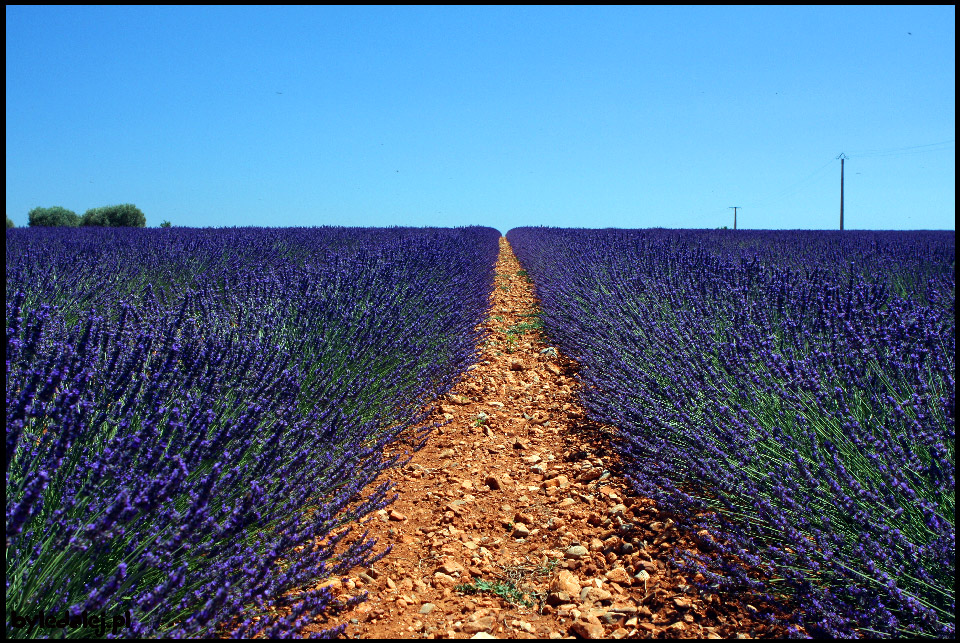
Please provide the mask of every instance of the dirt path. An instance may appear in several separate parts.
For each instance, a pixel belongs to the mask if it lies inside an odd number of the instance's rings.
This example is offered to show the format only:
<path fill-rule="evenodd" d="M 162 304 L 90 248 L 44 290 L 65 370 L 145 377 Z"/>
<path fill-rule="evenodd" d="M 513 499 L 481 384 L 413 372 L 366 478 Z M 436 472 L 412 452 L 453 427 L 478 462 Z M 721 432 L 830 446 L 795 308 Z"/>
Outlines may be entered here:
<path fill-rule="evenodd" d="M 392 543 L 393 550 L 370 569 L 357 569 L 345 583 L 333 581 L 334 590 L 345 596 L 367 591 L 369 599 L 338 619 L 308 626 L 305 632 L 345 622 L 347 638 L 467 638 L 658 637 L 709 638 L 782 636 L 786 631 L 754 619 L 747 605 L 701 594 L 668 564 L 673 549 L 697 547 L 691 538 L 677 532 L 651 501 L 634 497 L 608 470 L 616 463 L 602 442 L 602 427 L 588 427 L 574 398 L 574 365 L 545 343 L 537 330 L 532 286 L 503 237 L 488 327 L 492 332 L 480 359 L 438 410 L 448 421 L 394 478 L 399 499 L 367 524 L 381 548 Z"/>

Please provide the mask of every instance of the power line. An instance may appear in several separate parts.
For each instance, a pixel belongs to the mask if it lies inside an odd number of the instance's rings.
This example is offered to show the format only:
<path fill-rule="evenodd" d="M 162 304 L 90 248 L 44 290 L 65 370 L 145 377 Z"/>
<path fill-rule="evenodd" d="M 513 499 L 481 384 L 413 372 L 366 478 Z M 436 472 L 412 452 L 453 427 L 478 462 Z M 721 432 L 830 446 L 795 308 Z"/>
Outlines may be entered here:
<path fill-rule="evenodd" d="M 749 203 L 747 207 L 755 208 L 760 206 L 767 205 L 773 202 L 778 201 L 795 193 L 813 179 L 824 173 L 826 169 L 830 167 L 835 159 L 831 159 L 825 163 L 810 174 L 796 182 L 791 184 L 777 192 L 771 194 L 757 201 Z"/>
<path fill-rule="evenodd" d="M 851 152 L 846 156 L 849 158 L 861 158 L 872 157 L 893 156 L 913 154 L 932 152 L 946 150 L 955 145 L 955 139 L 951 139 L 944 141 L 920 145 L 883 149 L 867 150 Z"/>
<path fill-rule="evenodd" d="M 955 138 L 943 141 L 926 144 L 892 148 L 855 151 L 844 154 L 846 158 L 864 158 L 906 155 L 933 152 L 945 150 L 955 145 Z M 777 192 L 771 193 L 757 201 L 751 202 L 746 207 L 755 208 L 768 205 L 791 196 L 827 170 L 836 159 L 832 158 L 805 177 L 794 183 L 790 184 Z"/>

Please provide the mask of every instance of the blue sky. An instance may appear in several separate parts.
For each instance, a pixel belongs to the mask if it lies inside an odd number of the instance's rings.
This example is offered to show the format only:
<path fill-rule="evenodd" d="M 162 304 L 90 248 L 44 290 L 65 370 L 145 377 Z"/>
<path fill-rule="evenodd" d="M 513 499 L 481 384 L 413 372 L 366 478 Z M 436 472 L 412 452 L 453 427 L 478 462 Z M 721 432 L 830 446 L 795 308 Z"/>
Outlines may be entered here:
<path fill-rule="evenodd" d="M 735 204 L 740 228 L 837 228 L 839 219 L 840 153 L 845 151 L 845 216 L 847 229 L 955 229 L 955 7 L 921 7 L 348 8 L 6 7 L 6 213 L 21 227 L 34 206 L 61 205 L 81 213 L 91 207 L 132 201 L 146 213 L 149 227 L 166 220 L 184 226 L 489 225 L 504 232 L 517 226 L 711 228 L 731 224 Z"/>

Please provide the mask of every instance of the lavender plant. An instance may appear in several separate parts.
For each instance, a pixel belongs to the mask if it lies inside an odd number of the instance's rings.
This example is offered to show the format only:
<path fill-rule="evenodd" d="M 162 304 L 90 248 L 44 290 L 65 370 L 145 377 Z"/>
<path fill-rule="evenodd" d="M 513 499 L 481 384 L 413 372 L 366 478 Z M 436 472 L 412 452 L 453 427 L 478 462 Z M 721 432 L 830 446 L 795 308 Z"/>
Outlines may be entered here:
<path fill-rule="evenodd" d="M 693 529 L 714 534 L 714 552 L 708 557 L 689 555 L 677 562 L 704 577 L 704 589 L 764 591 L 771 598 L 790 596 L 801 605 L 800 622 L 811 635 L 955 635 L 955 398 L 954 233 L 575 230 L 518 228 L 507 235 L 519 259 L 533 277 L 543 306 L 545 329 L 562 348 L 581 363 L 582 399 L 593 419 L 621 428 L 619 448 L 632 484 Z M 742 564 L 766 574 L 762 581 Z"/>
<path fill-rule="evenodd" d="M 491 229 L 391 229 L 175 230 L 50 229 L 7 232 L 7 510 L 6 603 L 8 636 L 24 635 L 11 629 L 11 614 L 131 611 L 133 623 L 121 636 L 290 636 L 323 612 L 341 607 L 320 582 L 382 556 L 356 522 L 391 501 L 388 485 L 376 481 L 398 459 L 384 456 L 384 446 L 408 434 L 416 443 L 427 406 L 472 362 L 493 279 L 498 233 Z"/>

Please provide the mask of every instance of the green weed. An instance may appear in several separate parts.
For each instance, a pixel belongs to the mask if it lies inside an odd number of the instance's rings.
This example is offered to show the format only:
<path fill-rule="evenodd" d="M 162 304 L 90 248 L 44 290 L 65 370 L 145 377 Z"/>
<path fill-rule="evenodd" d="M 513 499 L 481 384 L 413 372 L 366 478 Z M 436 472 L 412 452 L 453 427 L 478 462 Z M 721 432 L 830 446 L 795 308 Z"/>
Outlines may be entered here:
<path fill-rule="evenodd" d="M 496 595 L 510 603 L 527 607 L 532 607 L 533 604 L 527 600 L 525 594 L 517 588 L 515 584 L 511 582 L 504 582 L 500 581 L 492 582 L 479 579 L 473 583 L 457 585 L 454 590 L 467 594 L 488 593 Z"/>

